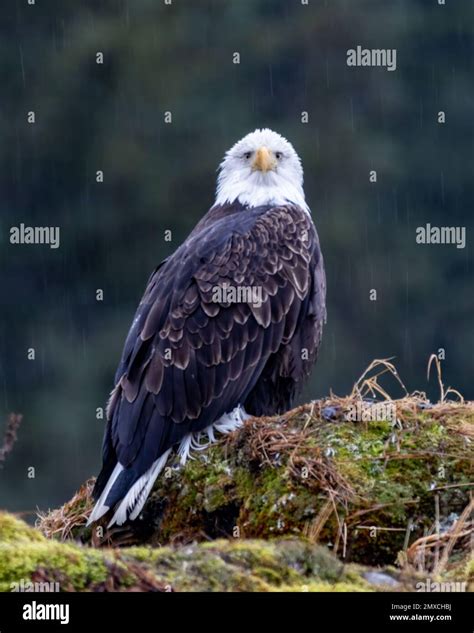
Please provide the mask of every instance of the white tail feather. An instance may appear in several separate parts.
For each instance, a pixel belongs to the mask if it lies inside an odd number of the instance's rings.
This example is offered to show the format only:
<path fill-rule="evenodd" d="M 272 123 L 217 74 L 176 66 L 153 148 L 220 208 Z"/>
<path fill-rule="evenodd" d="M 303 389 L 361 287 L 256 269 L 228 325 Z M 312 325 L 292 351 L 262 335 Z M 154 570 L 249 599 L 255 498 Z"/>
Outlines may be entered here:
<path fill-rule="evenodd" d="M 122 525 L 128 519 L 135 520 L 141 511 L 150 493 L 156 479 L 164 467 L 172 449 L 170 448 L 157 459 L 152 465 L 133 485 L 122 500 L 107 527 L 110 527 L 115 524 Z M 191 451 L 201 451 L 217 441 L 215 430 L 221 434 L 227 434 L 242 426 L 243 422 L 251 416 L 246 413 L 243 407 L 239 405 L 229 413 L 225 414 L 215 422 L 202 431 L 187 434 L 181 441 L 177 450 L 182 466 L 186 463 L 188 458 L 193 459 Z M 118 463 L 108 481 L 88 520 L 87 526 L 102 517 L 110 508 L 103 504 L 117 478 L 124 469 L 122 465 Z M 204 433 L 208 435 L 208 441 L 202 443 Z"/>
<path fill-rule="evenodd" d="M 107 527 L 110 528 L 113 524 L 122 525 L 129 517 L 132 521 L 139 515 L 144 505 L 158 475 L 164 467 L 168 458 L 171 449 L 169 449 L 158 458 L 152 465 L 133 485 L 122 500 Z"/>
<path fill-rule="evenodd" d="M 120 474 L 125 468 L 119 463 L 117 463 L 103 491 L 95 505 L 90 515 L 86 525 L 88 526 L 102 517 L 110 508 L 104 505 L 104 503 L 113 485 Z"/>

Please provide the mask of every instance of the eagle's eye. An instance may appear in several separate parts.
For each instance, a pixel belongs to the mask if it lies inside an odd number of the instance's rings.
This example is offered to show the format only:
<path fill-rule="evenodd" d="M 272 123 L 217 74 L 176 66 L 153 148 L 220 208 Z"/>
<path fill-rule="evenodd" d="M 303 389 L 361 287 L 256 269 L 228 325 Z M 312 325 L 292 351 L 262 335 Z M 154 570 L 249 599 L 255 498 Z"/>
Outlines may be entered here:
<path fill-rule="evenodd" d="M 248 151 L 250 152 L 245 152 L 243 156 L 246 160 L 249 160 L 251 158 L 252 154 L 252 152 Z"/>
<path fill-rule="evenodd" d="M 283 153 L 281 152 L 277 152 L 276 151 L 275 156 L 277 160 L 281 160 L 283 157 Z"/>

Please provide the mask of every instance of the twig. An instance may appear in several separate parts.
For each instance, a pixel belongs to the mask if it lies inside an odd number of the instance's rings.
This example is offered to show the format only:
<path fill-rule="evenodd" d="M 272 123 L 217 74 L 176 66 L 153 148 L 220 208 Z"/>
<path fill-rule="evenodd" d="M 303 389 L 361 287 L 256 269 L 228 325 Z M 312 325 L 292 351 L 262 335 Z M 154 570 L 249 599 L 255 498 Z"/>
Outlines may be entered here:
<path fill-rule="evenodd" d="M 442 573 L 446 567 L 448 562 L 449 556 L 457 539 L 464 535 L 471 533 L 472 530 L 464 531 L 463 530 L 467 523 L 470 516 L 474 509 L 474 500 L 472 498 L 453 527 L 451 533 L 448 533 L 449 537 L 449 541 L 446 545 L 439 563 L 435 568 L 435 573 Z"/>
<path fill-rule="evenodd" d="M 12 451 L 13 447 L 17 440 L 17 432 L 21 423 L 23 418 L 22 414 L 10 413 L 8 417 L 7 424 L 4 436 L 2 445 L 0 448 L 0 468 L 2 467 L 8 454 Z"/>
<path fill-rule="evenodd" d="M 436 354 L 431 354 L 428 362 L 427 371 L 427 381 L 429 381 L 431 368 L 433 361 L 436 367 L 437 374 L 440 391 L 440 402 L 444 403 L 448 394 L 451 393 L 459 397 L 461 403 L 464 403 L 464 399 L 462 395 L 459 391 L 450 387 L 445 390 L 444 383 L 443 385 L 442 377 L 441 362 Z"/>

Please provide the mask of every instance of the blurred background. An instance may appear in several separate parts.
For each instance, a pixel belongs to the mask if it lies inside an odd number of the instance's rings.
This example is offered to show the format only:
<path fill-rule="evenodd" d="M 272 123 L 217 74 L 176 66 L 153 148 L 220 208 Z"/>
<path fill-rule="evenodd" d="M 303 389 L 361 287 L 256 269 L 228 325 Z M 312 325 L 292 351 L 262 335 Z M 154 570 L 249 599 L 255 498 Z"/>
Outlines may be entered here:
<path fill-rule="evenodd" d="M 0 433 L 10 410 L 24 413 L 18 441 L 0 476 L 0 506 L 19 512 L 54 507 L 68 499 L 80 484 L 99 470 L 103 422 L 95 414 L 105 404 L 132 316 L 152 269 L 177 246 L 213 202 L 216 169 L 226 149 L 254 128 L 268 126 L 287 136 L 301 156 L 305 170 L 305 188 L 324 251 L 328 284 L 328 319 L 320 359 L 301 402 L 329 393 L 345 394 L 372 359 L 392 357 L 409 390 L 425 389 L 434 400 L 439 396 L 436 381 L 425 382 L 429 354 L 445 349 L 444 381 L 473 399 L 473 269 L 471 240 L 473 219 L 473 3 L 418 0 L 308 0 L 213 0 L 115 0 L 3 0 L 1 12 L 0 185 Z M 369 48 L 397 48 L 397 70 L 347 67 L 346 52 L 358 45 Z M 467 227 L 467 248 L 416 244 L 415 230 L 425 224 Z M 61 248 L 9 244 L 9 230 L 20 225 L 61 227 Z M 377 170 L 377 183 L 369 182 L 369 170 Z M 446 124 L 437 123 L 440 110 L 446 112 Z M 28 360 L 28 348 L 35 348 L 36 360 Z M 240 64 L 233 64 L 233 53 L 240 52 Z M 35 112 L 35 124 L 27 123 L 30 111 Z M 172 112 L 172 123 L 165 123 L 165 112 Z M 96 301 L 96 290 L 103 290 L 103 301 Z M 377 290 L 377 301 L 370 301 L 371 289 Z M 103 182 L 95 181 L 98 170 L 103 171 Z M 103 64 L 96 63 L 98 51 L 103 53 Z M 171 228 L 172 242 L 163 239 Z"/>

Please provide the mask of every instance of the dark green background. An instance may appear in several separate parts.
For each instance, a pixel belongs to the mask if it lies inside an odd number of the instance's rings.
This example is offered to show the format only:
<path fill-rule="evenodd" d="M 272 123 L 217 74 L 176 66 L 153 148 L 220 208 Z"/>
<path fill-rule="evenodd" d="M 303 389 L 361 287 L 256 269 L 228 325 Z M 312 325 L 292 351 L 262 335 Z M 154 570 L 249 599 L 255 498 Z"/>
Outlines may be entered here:
<path fill-rule="evenodd" d="M 458 0 L 439 7 L 436 0 L 311 0 L 306 7 L 297 0 L 175 0 L 167 8 L 162 0 L 39 0 L 31 7 L 26 0 L 4 1 L 1 6 L 0 71 L 0 269 L 1 291 L 0 350 L 0 412 L 15 410 L 25 414 L 19 441 L 0 476 L 0 506 L 19 511 L 53 507 L 68 498 L 82 481 L 98 471 L 103 423 L 95 418 L 96 408 L 104 405 L 132 316 L 151 269 L 172 251 L 212 203 L 217 166 L 228 146 L 256 127 L 270 126 L 289 138 L 300 155 L 305 169 L 305 189 L 325 254 L 328 283 L 328 320 L 320 360 L 303 398 L 317 398 L 330 390 L 344 395 L 372 358 L 393 356 L 409 389 L 426 389 L 425 369 L 429 353 L 445 347 L 444 380 L 473 398 L 472 260 L 473 142 L 473 2 Z M 61 248 L 10 245 L 9 228 L 20 224 L 61 226 Z M 371 48 L 397 48 L 397 70 L 346 67 L 346 50 L 359 45 Z M 467 247 L 416 245 L 415 229 L 425 224 L 467 226 Z M 28 110 L 36 112 L 36 124 L 29 125 L 26 119 Z M 104 184 L 95 183 L 95 171 L 104 170 Z M 377 169 L 378 183 L 369 183 L 369 170 Z M 436 122 L 439 110 L 446 111 L 446 125 Z M 96 51 L 104 52 L 105 64 L 95 64 Z M 36 348 L 36 361 L 27 360 L 27 348 Z M 173 124 L 164 124 L 164 111 L 172 111 Z M 173 242 L 164 242 L 164 230 L 173 230 Z M 36 479 L 27 479 L 27 467 L 35 466 Z M 94 300 L 97 288 L 104 290 L 104 302 Z M 241 65 L 231 63 L 235 50 L 241 54 Z M 301 111 L 309 112 L 309 124 L 301 124 Z M 377 289 L 378 300 L 369 301 L 370 289 Z M 428 393 L 438 397 L 434 383 Z"/>

